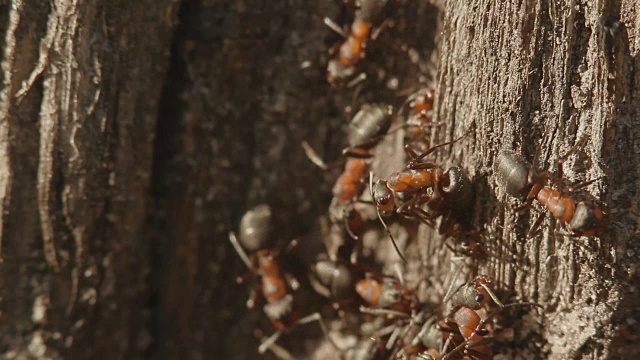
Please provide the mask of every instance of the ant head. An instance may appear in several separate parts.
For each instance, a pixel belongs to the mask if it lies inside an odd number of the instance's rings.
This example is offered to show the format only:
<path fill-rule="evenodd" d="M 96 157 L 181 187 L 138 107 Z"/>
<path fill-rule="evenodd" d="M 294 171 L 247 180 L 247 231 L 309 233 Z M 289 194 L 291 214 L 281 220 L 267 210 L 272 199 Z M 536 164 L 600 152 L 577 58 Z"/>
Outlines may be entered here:
<path fill-rule="evenodd" d="M 350 148 L 359 148 L 368 149 L 376 145 L 387 132 L 392 122 L 391 111 L 389 106 L 375 104 L 371 105 L 365 106 L 355 114 L 349 125 L 347 136 Z"/>
<path fill-rule="evenodd" d="M 490 297 L 486 290 L 477 284 L 475 280 L 471 282 L 467 283 L 460 288 L 452 298 L 452 303 L 457 307 L 464 307 L 469 308 L 474 310 L 478 310 L 482 308 L 487 302 Z"/>
<path fill-rule="evenodd" d="M 329 84 L 336 88 L 341 88 L 345 87 L 350 79 L 354 77 L 356 69 L 354 66 L 350 66 L 342 64 L 338 58 L 333 58 L 329 60 L 327 66 L 327 70 L 326 77 Z"/>
<path fill-rule="evenodd" d="M 413 113 L 415 114 L 428 112 L 432 110 L 435 99 L 435 90 L 431 88 L 426 88 L 428 89 L 423 89 L 414 94 L 412 101 L 410 105 L 413 109 Z"/>
<path fill-rule="evenodd" d="M 388 214 L 394 211 L 395 203 L 395 198 L 394 194 L 387 186 L 386 181 L 380 179 L 375 182 L 372 191 L 372 197 L 376 205 L 382 214 Z"/>
<path fill-rule="evenodd" d="M 353 231 L 359 232 L 364 226 L 365 221 L 359 211 L 354 207 L 352 202 L 347 203 L 343 203 L 334 198 L 330 204 L 328 211 L 330 220 L 334 224 L 339 224 L 342 226 L 348 226 Z"/>
<path fill-rule="evenodd" d="M 495 165 L 495 172 L 498 177 L 498 181 L 505 189 L 508 194 L 512 196 L 517 196 L 521 195 L 527 191 L 529 187 L 529 165 L 518 156 L 516 154 L 508 152 L 503 152 L 498 155 Z"/>
<path fill-rule="evenodd" d="M 581 201 L 576 206 L 574 214 L 569 223 L 569 228 L 575 235 L 584 236 L 596 236 L 604 230 L 605 224 L 605 215 L 600 207 L 598 207 L 593 201 Z"/>
<path fill-rule="evenodd" d="M 350 299 L 352 297 L 354 289 L 353 285 L 355 281 L 353 272 L 347 265 L 340 263 L 336 263 L 329 260 L 322 260 L 313 265 L 313 270 L 321 284 L 330 289 L 331 295 L 334 301 L 341 301 Z"/>
<path fill-rule="evenodd" d="M 272 230 L 271 221 L 272 214 L 269 206 L 265 204 L 261 204 L 246 212 L 241 219 L 239 229 L 239 241 L 246 250 L 250 251 L 254 251 L 267 248 L 271 246 L 271 234 Z"/>
<path fill-rule="evenodd" d="M 483 294 L 479 293 L 474 283 L 470 282 L 462 286 L 455 294 L 451 299 L 451 301 L 455 307 L 461 306 L 475 310 L 479 310 L 486 303 L 486 299 L 484 298 Z"/>
<path fill-rule="evenodd" d="M 443 194 L 447 199 L 458 202 L 467 200 L 471 194 L 471 182 L 460 167 L 455 166 L 448 169 L 441 177 L 442 186 L 441 187 Z"/>
<path fill-rule="evenodd" d="M 263 309 L 265 313 L 270 320 L 282 320 L 290 314 L 291 314 L 293 306 L 293 296 L 290 294 L 288 294 L 278 301 L 274 302 L 269 302 L 264 305 Z"/>
<path fill-rule="evenodd" d="M 390 279 L 385 279 L 382 285 L 378 306 L 382 308 L 387 308 L 399 302 L 402 298 L 402 293 L 399 288 L 397 281 Z"/>

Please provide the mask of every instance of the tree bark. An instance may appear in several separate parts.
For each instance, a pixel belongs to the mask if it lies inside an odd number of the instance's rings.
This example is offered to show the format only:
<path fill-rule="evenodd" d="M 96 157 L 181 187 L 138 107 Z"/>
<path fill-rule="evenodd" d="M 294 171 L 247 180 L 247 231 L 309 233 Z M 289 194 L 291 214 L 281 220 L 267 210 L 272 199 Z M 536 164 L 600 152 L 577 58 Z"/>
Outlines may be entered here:
<path fill-rule="evenodd" d="M 147 279 L 150 271 L 149 242 L 143 231 L 150 204 L 149 194 L 154 138 L 160 92 L 168 64 L 168 48 L 176 19 L 176 1 L 50 1 L 14 0 L 0 4 L 2 39 L 2 88 L 0 94 L 0 167 L 0 235 L 3 259 L 0 277 L 2 285 L 1 349 L 3 358 L 137 358 L 150 342 Z"/>
<path fill-rule="evenodd" d="M 387 16 L 392 22 L 369 47 L 364 69 L 369 78 L 359 89 L 331 90 L 325 79 L 327 49 L 340 39 L 323 25 L 323 17 L 349 21 L 339 2 L 289 1 L 172 0 L 0 1 L 2 64 L 0 75 L 0 241 L 3 261 L 0 265 L 0 350 L 6 358 L 256 358 L 256 328 L 266 335 L 274 329 L 259 310 L 246 310 L 247 286 L 234 282 L 246 270 L 226 239 L 246 210 L 265 201 L 274 209 L 276 236 L 282 242 L 301 237 L 299 278 L 322 246 L 316 220 L 326 214 L 336 173 L 319 171 L 305 156 L 299 144 L 305 139 L 328 161 L 339 160 L 349 115 L 343 109 L 369 102 L 388 103 L 398 108 L 412 91 L 434 83 L 438 94 L 432 144 L 467 137 L 433 156 L 438 165 L 460 164 L 472 179 L 475 199 L 471 226 L 487 235 L 484 244 L 492 255 L 485 262 L 470 258 L 455 262 L 440 236 L 424 225 L 416 232 L 391 224 L 409 259 L 405 274 L 414 284 L 423 279 L 433 302 L 441 301 L 451 280 L 484 274 L 496 277 L 501 300 L 538 302 L 545 310 L 512 309 L 499 315 L 496 351 L 508 358 L 630 358 L 637 355 L 640 245 L 637 241 L 638 203 L 638 89 L 637 7 L 632 1 L 562 2 L 466 0 L 434 4 L 418 1 L 394 1 Z M 555 173 L 555 161 L 583 138 L 588 139 L 565 165 L 566 184 L 607 176 L 575 194 L 575 198 L 602 201 L 609 215 L 606 233 L 600 238 L 568 237 L 556 222 L 546 219 L 540 236 L 526 240 L 527 231 L 542 209 L 537 207 L 516 215 L 511 209 L 518 201 L 507 196 L 493 173 L 497 154 L 513 150 L 531 161 L 540 143 L 541 168 Z M 312 329 L 298 329 L 280 343 L 299 357 L 337 357 Z M 373 174 L 381 178 L 405 166 L 401 131 L 377 148 Z M 372 218 L 373 237 L 365 246 L 388 270 L 397 260 L 385 234 Z M 603 45 L 599 19 L 602 15 L 621 20 L 627 27 L 611 39 L 611 51 Z M 328 305 L 309 294 L 313 310 Z"/>
<path fill-rule="evenodd" d="M 469 131 L 469 136 L 453 149 L 451 158 L 460 161 L 476 181 L 476 223 L 490 228 L 495 235 L 486 245 L 500 255 L 494 260 L 479 264 L 478 272 L 494 275 L 505 291 L 545 306 L 537 336 L 531 337 L 530 319 L 512 318 L 506 324 L 513 326 L 525 352 L 514 352 L 525 357 L 572 358 L 626 358 L 639 353 L 628 334 L 637 333 L 638 277 L 637 207 L 639 158 L 620 154 L 637 154 L 638 125 L 638 51 L 636 42 L 638 9 L 636 2 L 536 2 L 448 1 L 443 4 L 444 17 L 440 51 L 438 118 L 446 124 L 453 138 Z M 606 176 L 573 196 L 577 199 L 593 199 L 604 203 L 609 214 L 606 232 L 599 238 L 571 237 L 564 234 L 556 222 L 545 221 L 543 235 L 526 240 L 526 232 L 537 217 L 540 207 L 519 216 L 509 209 L 516 204 L 498 184 L 493 173 L 496 156 L 503 151 L 514 151 L 531 160 L 539 146 L 542 169 L 555 173 L 556 160 L 582 139 L 586 140 L 564 166 L 566 182 L 571 184 Z M 603 41 L 603 32 L 599 25 L 601 16 L 622 21 L 627 28 L 610 39 L 611 51 Z"/>

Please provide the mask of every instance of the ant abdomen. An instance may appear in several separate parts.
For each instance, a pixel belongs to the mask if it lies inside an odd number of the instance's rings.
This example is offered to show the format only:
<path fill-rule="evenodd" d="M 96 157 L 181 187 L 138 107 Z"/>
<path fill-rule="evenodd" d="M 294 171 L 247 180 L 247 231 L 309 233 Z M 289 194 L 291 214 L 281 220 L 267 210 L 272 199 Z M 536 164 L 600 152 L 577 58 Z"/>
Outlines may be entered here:
<path fill-rule="evenodd" d="M 354 148 L 369 149 L 376 145 L 387 132 L 391 125 L 392 120 L 390 107 L 385 105 L 373 104 L 364 107 L 355 114 L 349 125 L 347 137 L 350 148 Z"/>
<path fill-rule="evenodd" d="M 504 152 L 499 154 L 496 160 L 495 170 L 498 177 L 498 181 L 503 185 L 507 193 L 512 196 L 518 196 L 526 193 L 529 185 L 529 165 L 516 154 L 508 152 Z"/>
<path fill-rule="evenodd" d="M 260 204 L 244 214 L 240 222 L 239 229 L 239 241 L 245 249 L 251 252 L 261 249 L 269 248 L 271 245 L 271 238 L 272 226 L 271 221 L 272 213 L 270 207 L 265 204 Z"/>
<path fill-rule="evenodd" d="M 320 260 L 314 264 L 312 269 L 318 280 L 323 286 L 327 288 L 333 301 L 340 302 L 350 300 L 355 296 L 355 277 L 353 271 L 348 265 L 341 263 L 337 263 L 330 260 Z"/>

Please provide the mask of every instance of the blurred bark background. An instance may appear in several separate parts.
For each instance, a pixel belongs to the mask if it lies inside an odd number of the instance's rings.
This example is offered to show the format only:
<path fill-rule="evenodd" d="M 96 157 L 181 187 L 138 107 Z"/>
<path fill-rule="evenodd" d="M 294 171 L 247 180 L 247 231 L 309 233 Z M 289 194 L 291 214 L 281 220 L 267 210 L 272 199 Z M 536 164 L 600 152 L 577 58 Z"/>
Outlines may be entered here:
<path fill-rule="evenodd" d="M 346 107 L 379 101 L 399 106 L 410 93 L 429 83 L 438 89 L 437 120 L 443 124 L 432 136 L 433 143 L 450 140 L 468 132 L 466 139 L 437 153 L 437 163 L 462 165 L 475 184 L 474 226 L 491 234 L 485 244 L 493 256 L 487 261 L 465 260 L 465 274 L 490 274 L 498 280 L 501 299 L 536 301 L 545 307 L 540 313 L 515 310 L 499 316 L 498 350 L 507 358 L 629 358 L 640 353 L 636 344 L 640 327 L 638 214 L 640 157 L 638 5 L 632 1 L 400 1 L 393 2 L 388 18 L 393 22 L 369 48 L 365 68 L 369 77 L 356 98 L 353 89 L 333 91 L 324 80 L 328 48 L 340 39 L 323 25 L 323 17 L 349 21 L 340 1 L 118 0 L 0 0 L 1 65 L 0 82 L 0 238 L 3 262 L 0 266 L 0 350 L 3 358 L 172 358 L 255 358 L 258 341 L 253 330 L 273 331 L 261 312 L 245 310 L 248 287 L 235 284 L 235 277 L 246 271 L 226 239 L 246 209 L 264 201 L 273 207 L 278 239 L 305 238 L 327 210 L 336 173 L 317 170 L 301 152 L 300 142 L 307 139 L 328 161 L 337 160 L 345 143 Z M 499 151 L 512 150 L 531 160 L 540 141 L 543 168 L 554 171 L 555 160 L 585 136 L 587 141 L 565 166 L 568 183 L 606 176 L 575 196 L 602 201 L 610 213 L 607 231 L 601 238 L 572 238 L 562 234 L 559 226 L 547 218 L 543 235 L 524 240 L 539 208 L 517 216 L 510 209 L 516 202 L 504 194 L 493 175 L 493 162 Z M 410 261 L 407 272 L 432 284 L 434 297 L 442 297 L 451 277 L 450 252 L 429 228 L 421 228 L 405 249 Z M 377 177 L 402 168 L 401 133 L 378 151 Z M 303 329 L 281 342 L 296 354 L 310 354 L 321 339 Z M 599 29 L 600 16 L 621 20 L 627 27 L 613 37 Z M 388 239 L 381 234 L 380 245 L 389 250 Z M 308 265 L 309 258 L 301 257 L 300 269 Z M 300 251 L 314 254 L 310 243 Z"/>

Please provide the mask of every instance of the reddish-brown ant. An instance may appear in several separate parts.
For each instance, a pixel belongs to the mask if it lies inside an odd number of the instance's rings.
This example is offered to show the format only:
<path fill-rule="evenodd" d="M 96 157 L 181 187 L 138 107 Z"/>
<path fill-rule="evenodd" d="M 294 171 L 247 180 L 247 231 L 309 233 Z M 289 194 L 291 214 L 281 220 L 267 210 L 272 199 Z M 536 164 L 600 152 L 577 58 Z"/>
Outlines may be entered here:
<path fill-rule="evenodd" d="M 451 295 L 445 296 L 445 302 L 451 299 L 453 308 L 450 315 L 440 324 L 441 330 L 449 335 L 442 351 L 444 355 L 442 360 L 448 359 L 461 352 L 465 358 L 476 359 L 493 359 L 493 353 L 490 345 L 493 340 L 484 325 L 499 312 L 495 311 L 483 320 L 477 311 L 486 306 L 490 298 L 502 309 L 515 306 L 540 306 L 539 304 L 523 302 L 504 305 L 494 293 L 494 280 L 488 276 L 479 276 L 472 281 L 462 285 Z M 447 351 L 451 346 L 455 347 L 451 351 Z"/>
<path fill-rule="evenodd" d="M 573 236 L 596 236 L 604 230 L 605 224 L 605 216 L 603 210 L 592 201 L 575 201 L 571 196 L 575 190 L 585 187 L 600 179 L 599 178 L 584 182 L 577 185 L 565 192 L 562 187 L 563 171 L 563 163 L 577 148 L 583 142 L 580 141 L 566 154 L 557 161 L 557 169 L 554 189 L 545 185 L 546 181 L 552 178 L 551 173 L 545 172 L 538 173 L 536 169 L 538 150 L 534 159 L 534 164 L 530 166 L 515 154 L 507 152 L 500 153 L 496 161 L 496 171 L 499 179 L 508 194 L 514 196 L 526 196 L 525 203 L 514 210 L 521 211 L 531 206 L 532 202 L 536 200 L 545 206 L 547 210 L 569 230 Z M 527 234 L 529 238 L 536 235 L 546 213 L 544 210 Z"/>
<path fill-rule="evenodd" d="M 460 138 L 453 141 L 434 146 L 420 155 L 416 154 L 411 146 L 405 147 L 413 159 L 406 170 L 392 174 L 387 180 L 379 180 L 370 184 L 370 190 L 379 215 L 388 215 L 394 211 L 402 215 L 417 218 L 432 225 L 433 220 L 440 216 L 448 216 L 468 201 L 471 193 L 470 182 L 460 167 L 454 166 L 443 172 L 441 168 L 432 163 L 421 161 L 424 157 L 442 146 L 449 145 L 460 140 Z M 396 195 L 402 193 L 412 197 L 396 208 Z M 426 204 L 427 210 L 421 207 Z"/>
<path fill-rule="evenodd" d="M 278 260 L 279 251 L 270 248 L 271 230 L 271 211 L 268 205 L 261 204 L 246 212 L 240 223 L 239 240 L 233 231 L 229 233 L 229 240 L 238 254 L 250 271 L 249 275 L 259 277 L 259 283 L 253 290 L 247 304 L 247 308 L 255 308 L 259 292 L 266 302 L 263 308 L 265 314 L 271 321 L 277 331 L 260 345 L 259 352 L 263 353 L 284 333 L 288 333 L 299 325 L 318 321 L 324 333 L 333 344 L 332 340 L 327 334 L 326 327 L 319 313 L 315 313 L 302 317 L 292 293 L 299 288 L 299 283 L 294 277 L 284 272 Z M 245 249 L 252 252 L 251 256 L 247 255 Z M 243 281 L 242 277 L 237 281 Z"/>
<path fill-rule="evenodd" d="M 354 82 L 349 82 L 356 72 L 356 67 L 365 56 L 367 43 L 370 38 L 375 39 L 379 30 L 373 31 L 374 23 L 382 12 L 387 2 L 386 0 L 361 0 L 360 7 L 356 10 L 354 20 L 348 31 L 342 29 L 330 19 L 325 18 L 325 24 L 345 38 L 343 42 L 335 45 L 329 52 L 331 58 L 328 63 L 327 68 L 327 80 L 332 86 L 336 87 L 353 86 Z"/>
<path fill-rule="evenodd" d="M 406 133 L 406 137 L 411 141 L 418 139 L 425 138 L 427 134 L 428 127 L 434 126 L 432 115 L 435 98 L 435 91 L 430 88 L 424 88 L 419 90 L 415 93 L 408 97 L 405 103 L 400 109 L 398 116 L 402 116 L 404 112 L 405 108 L 409 107 L 409 113 L 404 125 L 407 129 Z"/>
<path fill-rule="evenodd" d="M 354 239 L 358 239 L 364 221 L 359 213 L 354 209 L 353 204 L 362 193 L 366 184 L 365 180 L 369 170 L 369 165 L 365 159 L 372 157 L 370 151 L 386 134 L 391 124 L 392 107 L 388 106 L 375 104 L 364 105 L 354 116 L 350 122 L 347 134 L 349 146 L 343 150 L 343 154 L 347 156 L 346 164 L 342 173 L 335 182 L 333 189 L 333 199 L 329 210 L 333 223 L 344 224 L 347 231 Z M 336 165 L 325 163 L 307 143 L 303 141 L 302 146 L 310 160 L 319 167 L 326 170 Z"/>

